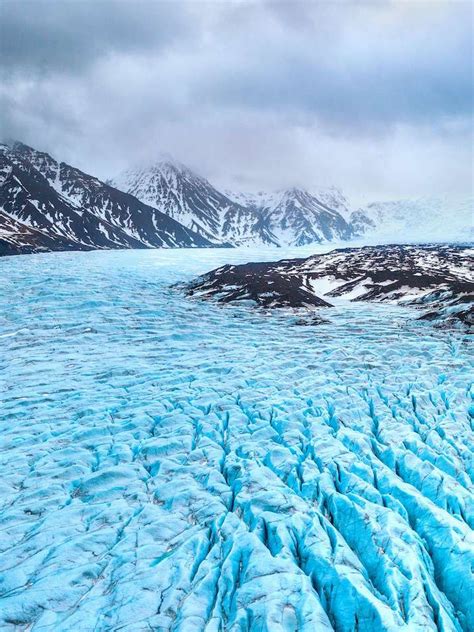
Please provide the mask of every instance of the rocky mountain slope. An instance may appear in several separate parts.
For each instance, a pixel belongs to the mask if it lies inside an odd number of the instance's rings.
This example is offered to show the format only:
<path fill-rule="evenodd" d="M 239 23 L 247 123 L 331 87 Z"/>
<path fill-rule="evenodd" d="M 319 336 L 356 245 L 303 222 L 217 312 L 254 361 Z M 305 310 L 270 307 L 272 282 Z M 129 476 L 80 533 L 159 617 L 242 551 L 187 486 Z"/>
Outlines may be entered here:
<path fill-rule="evenodd" d="M 260 245 L 297 246 L 336 240 L 347 240 L 354 236 L 354 231 L 343 215 L 350 216 L 347 201 L 337 189 L 323 190 L 315 194 L 296 188 L 292 188 L 274 193 L 237 193 L 228 191 L 221 193 L 206 180 L 179 163 L 167 160 L 146 168 L 127 170 L 112 181 L 115 186 L 134 195 L 143 201 L 158 208 L 217 244 L 227 241 L 233 245 Z"/>
<path fill-rule="evenodd" d="M 279 246 L 300 246 L 315 243 L 351 239 L 354 235 L 354 231 L 342 214 L 349 215 L 349 211 L 342 195 L 335 189 L 314 194 L 299 188 L 291 188 L 276 193 L 238 194 L 232 194 L 235 200 L 239 200 L 260 215 L 264 224 L 276 238 Z"/>
<path fill-rule="evenodd" d="M 232 200 L 212 186 L 208 181 L 181 164 L 167 159 L 147 168 L 127 170 L 111 181 L 114 186 L 135 196 L 142 201 L 162 211 L 216 244 L 228 243 L 235 246 L 244 245 L 278 245 L 277 241 L 255 210 Z"/>
<path fill-rule="evenodd" d="M 472 223 L 473 199 L 465 199 L 454 203 L 443 200 L 410 200 L 391 202 L 375 202 L 357 210 L 353 209 L 340 190 L 334 188 L 307 190 L 295 187 L 274 192 L 245 193 L 221 192 L 208 181 L 180 163 L 167 159 L 147 167 L 127 170 L 111 181 L 104 182 L 48 155 L 17 142 L 10 145 L 0 145 L 0 211 L 1 215 L 0 254 L 78 249 L 232 246 L 300 246 L 361 238 L 382 243 L 407 240 L 423 242 L 468 239 Z"/>
<path fill-rule="evenodd" d="M 360 208 L 354 208 L 340 190 L 335 187 L 312 189 L 294 187 L 275 191 L 243 192 L 226 190 L 222 193 L 208 181 L 178 162 L 166 158 L 153 165 L 127 170 L 112 180 L 113 185 L 132 194 L 144 202 L 159 209 L 217 244 L 227 242 L 232 245 L 264 245 L 295 246 L 336 241 L 345 241 L 361 237 L 386 243 L 408 241 L 427 241 L 465 240 L 472 236 L 473 199 L 467 198 L 455 200 L 432 198 L 372 203 Z"/>
<path fill-rule="evenodd" d="M 0 256 L 23 254 L 30 254 L 41 251 L 68 250 L 76 250 L 80 249 L 76 243 L 64 237 L 48 235 L 37 229 L 27 225 L 0 211 Z"/>
<path fill-rule="evenodd" d="M 94 177 L 21 143 L 16 143 L 12 146 L 0 145 L 0 210 L 2 217 L 0 240 L 0 254 L 11 254 L 49 250 L 77 250 L 123 248 L 171 247 L 209 246 L 209 242 L 202 236 L 183 226 L 158 210 L 143 203 L 129 194 L 120 191 Z"/>
<path fill-rule="evenodd" d="M 458 321 L 474 326 L 474 249 L 461 246 L 403 246 L 395 245 L 335 250 L 329 253 L 310 257 L 306 259 L 283 260 L 275 263 L 251 263 L 240 265 L 226 265 L 200 277 L 186 286 L 187 294 L 204 298 L 215 297 L 219 302 L 250 301 L 264 307 L 329 307 L 338 297 L 350 300 L 395 303 L 423 308 L 424 312 L 420 317 L 445 323 Z"/>

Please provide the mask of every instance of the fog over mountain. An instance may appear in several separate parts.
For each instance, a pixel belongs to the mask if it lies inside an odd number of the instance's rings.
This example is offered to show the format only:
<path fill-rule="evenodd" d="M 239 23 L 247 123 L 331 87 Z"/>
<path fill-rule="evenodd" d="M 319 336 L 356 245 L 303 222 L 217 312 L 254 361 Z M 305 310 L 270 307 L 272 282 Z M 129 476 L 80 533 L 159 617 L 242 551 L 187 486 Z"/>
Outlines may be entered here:
<path fill-rule="evenodd" d="M 362 208 L 353 208 L 341 190 L 330 188 L 311 191 L 295 187 L 253 194 L 218 190 L 212 183 L 184 165 L 169 159 L 138 168 L 132 168 L 105 182 L 49 155 L 19 142 L 0 145 L 0 255 L 23 254 L 48 251 L 144 248 L 271 246 L 275 247 L 296 247 L 333 242 L 385 243 L 467 241 L 472 235 L 472 197 L 453 201 L 435 198 L 374 202 Z"/>
<path fill-rule="evenodd" d="M 210 180 L 219 190 L 252 191 L 297 187 L 311 190 L 336 185 L 357 206 L 379 200 L 439 196 L 472 195 L 472 2 L 411 3 L 398 1 L 325 3 L 255 2 L 174 3 L 37 0 L 33 2 L 0 1 L 1 137 L 20 139 L 105 180 L 141 161 L 153 162 L 163 150 Z"/>

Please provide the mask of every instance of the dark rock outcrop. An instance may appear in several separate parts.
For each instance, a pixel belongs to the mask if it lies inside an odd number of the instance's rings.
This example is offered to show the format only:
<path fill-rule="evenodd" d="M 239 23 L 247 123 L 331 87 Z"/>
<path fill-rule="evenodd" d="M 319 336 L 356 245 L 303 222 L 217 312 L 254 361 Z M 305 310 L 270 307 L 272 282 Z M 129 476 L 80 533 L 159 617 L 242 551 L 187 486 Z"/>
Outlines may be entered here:
<path fill-rule="evenodd" d="M 186 285 L 187 295 L 212 298 L 220 302 L 250 301 L 261 307 L 326 307 L 338 299 L 385 302 L 407 305 L 426 310 L 421 318 L 448 323 L 460 322 L 472 326 L 473 318 L 474 283 L 473 250 L 469 246 L 453 245 L 403 246 L 392 245 L 342 249 L 304 259 L 281 260 L 277 262 L 224 266 L 208 273 Z"/>

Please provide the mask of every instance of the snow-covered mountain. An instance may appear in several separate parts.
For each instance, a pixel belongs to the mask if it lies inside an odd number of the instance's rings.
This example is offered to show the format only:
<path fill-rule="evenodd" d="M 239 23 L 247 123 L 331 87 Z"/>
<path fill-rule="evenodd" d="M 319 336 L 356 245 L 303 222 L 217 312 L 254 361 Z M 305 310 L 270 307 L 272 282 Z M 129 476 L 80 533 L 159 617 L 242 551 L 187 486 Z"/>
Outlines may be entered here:
<path fill-rule="evenodd" d="M 380 239 L 422 241 L 463 241 L 473 238 L 474 212 L 474 199 L 470 197 L 453 199 L 449 198 L 432 198 L 405 199 L 371 203 L 351 214 L 350 220 L 357 235 L 370 235 Z"/>
<path fill-rule="evenodd" d="M 328 189 L 314 194 L 299 188 L 294 187 L 289 189 L 271 193 L 259 192 L 255 194 L 246 193 L 236 194 L 229 194 L 229 196 L 259 213 L 265 226 L 276 238 L 280 246 L 298 246 L 329 241 L 347 240 L 354 236 L 354 231 L 343 215 L 347 217 L 350 213 L 347 201 L 337 189 Z"/>
<path fill-rule="evenodd" d="M 10 216 L 2 211 L 0 211 L 0 256 L 19 254 L 30 254 L 41 251 L 70 250 L 77 250 L 82 249 L 67 238 L 63 238 L 57 235 L 49 235 Z"/>
<path fill-rule="evenodd" d="M 332 187 L 306 190 L 295 188 L 273 192 L 239 193 L 227 192 L 228 197 L 261 213 L 268 228 L 276 237 L 281 245 L 293 245 L 365 237 L 371 242 L 388 243 L 447 241 L 465 241 L 473 238 L 474 212 L 474 199 L 470 197 L 459 198 L 441 197 L 431 197 L 373 202 L 355 209 L 339 189 Z"/>
<path fill-rule="evenodd" d="M 166 158 L 150 166 L 127 170 L 113 180 L 105 182 L 17 141 L 11 145 L 0 145 L 0 255 L 49 250 L 207 246 L 295 246 L 363 238 L 370 242 L 443 241 L 467 240 L 472 237 L 473 200 L 422 199 L 372 203 L 355 211 L 338 188 L 314 189 L 290 188 L 277 191 L 251 193 L 220 191 L 207 180 L 180 163 Z"/>
<path fill-rule="evenodd" d="M 15 143 L 11 146 L 0 145 L 0 211 L 2 215 L 0 239 L 0 254 L 13 254 L 49 250 L 167 247 L 202 246 L 210 245 L 206 239 L 190 230 L 156 209 L 144 204 L 132 196 L 116 189 L 100 180 L 62 162 L 58 162 L 48 154 L 19 143 Z"/>
<path fill-rule="evenodd" d="M 112 180 L 113 186 L 128 192 L 181 222 L 215 243 L 226 241 L 233 245 L 303 245 L 328 241 L 350 239 L 353 235 L 353 231 L 344 216 L 348 217 L 350 212 L 347 201 L 338 189 L 326 189 L 315 194 L 296 188 L 269 193 L 220 192 L 206 180 L 182 164 L 165 159 L 150 167 L 131 169 L 124 172 Z"/>
<path fill-rule="evenodd" d="M 262 222 L 259 213 L 247 206 L 233 200 L 213 187 L 206 179 L 198 175 L 182 164 L 171 160 L 163 160 L 149 167 L 130 169 L 122 173 L 111 181 L 114 186 L 135 196 L 143 202 L 152 206 L 200 234 L 215 244 L 228 243 L 234 245 L 277 245 L 276 239 Z"/>

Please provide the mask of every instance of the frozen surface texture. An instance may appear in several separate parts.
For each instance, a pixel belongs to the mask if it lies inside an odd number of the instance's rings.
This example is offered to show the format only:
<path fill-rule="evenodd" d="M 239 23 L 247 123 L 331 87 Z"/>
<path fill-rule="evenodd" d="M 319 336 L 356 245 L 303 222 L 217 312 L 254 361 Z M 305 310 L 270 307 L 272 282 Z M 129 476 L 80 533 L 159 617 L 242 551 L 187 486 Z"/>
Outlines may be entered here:
<path fill-rule="evenodd" d="M 380 632 L 385 630 L 463 632 L 474 630 L 472 602 L 473 444 L 470 421 L 472 401 L 469 340 L 462 331 L 436 330 L 430 322 L 414 322 L 405 307 L 384 304 L 352 303 L 326 310 L 330 323 L 298 328 L 295 316 L 280 310 L 272 313 L 187 299 L 169 284 L 190 279 L 220 265 L 261 259 L 261 254 L 228 249 L 44 254 L 0 260 L 1 411 L 0 622 L 1 632 L 156 631 Z"/>

